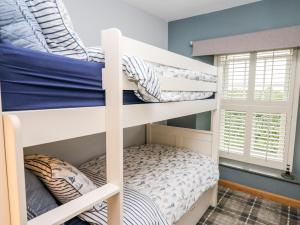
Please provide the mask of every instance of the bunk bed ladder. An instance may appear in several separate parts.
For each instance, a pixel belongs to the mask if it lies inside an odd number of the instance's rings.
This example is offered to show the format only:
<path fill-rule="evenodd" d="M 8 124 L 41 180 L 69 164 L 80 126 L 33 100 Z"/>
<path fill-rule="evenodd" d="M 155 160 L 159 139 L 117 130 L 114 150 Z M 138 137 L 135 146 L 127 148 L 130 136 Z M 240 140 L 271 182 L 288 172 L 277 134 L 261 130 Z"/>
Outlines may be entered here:
<path fill-rule="evenodd" d="M 108 225 L 122 225 L 123 215 L 123 189 L 122 191 L 123 183 L 123 84 L 122 61 L 123 52 L 122 40 L 122 36 L 120 31 L 116 29 L 109 29 L 102 32 L 102 44 L 105 54 L 105 66 L 103 79 L 106 101 L 105 113 L 106 133 L 106 159 L 107 181 L 119 187 L 119 193 L 108 199 Z"/>
<path fill-rule="evenodd" d="M 106 65 L 103 76 L 106 93 L 105 122 L 106 138 L 107 172 L 107 184 L 96 189 L 78 198 L 60 206 L 27 222 L 26 199 L 24 168 L 24 155 L 23 148 L 34 145 L 39 144 L 41 140 L 49 142 L 56 141 L 51 137 L 35 137 L 29 141 L 22 135 L 27 131 L 22 130 L 22 120 L 16 115 L 12 113 L 4 114 L 3 117 L 4 139 L 5 147 L 0 146 L 1 167 L 6 165 L 1 163 L 6 161 L 7 176 L 9 203 L 10 222 L 6 220 L 4 225 L 58 225 L 63 223 L 85 211 L 100 202 L 107 200 L 108 208 L 108 225 L 121 225 L 123 214 L 122 210 L 123 202 L 123 122 L 122 114 L 123 106 L 123 85 L 121 61 L 122 51 L 121 33 L 116 29 L 110 29 L 102 32 L 102 42 L 106 55 Z M 81 128 L 79 122 L 77 125 L 78 131 L 73 132 L 72 135 L 82 136 L 82 132 L 86 131 L 87 127 Z M 6 179 L 6 171 L 1 170 L 1 179 Z M 2 190 L 5 186 L 5 181 L 0 188 L 2 202 Z M 59 128 L 59 124 L 52 127 L 53 131 Z M 63 137 L 70 137 L 64 132 L 60 132 Z M 67 128 L 70 128 L 70 121 L 64 124 Z M 5 148 L 5 159 L 1 157 Z M 34 122 L 34 118 L 30 118 L 28 121 Z M 91 132 L 94 132 L 94 128 L 91 128 Z M 4 215 L 5 209 L 0 215 Z M 56 139 L 61 138 L 54 135 Z M 33 144 L 27 146 L 25 143 Z M 99 127 L 104 126 L 99 123 Z M 89 116 L 89 113 L 84 116 Z M 58 119 L 63 121 L 63 118 Z"/>

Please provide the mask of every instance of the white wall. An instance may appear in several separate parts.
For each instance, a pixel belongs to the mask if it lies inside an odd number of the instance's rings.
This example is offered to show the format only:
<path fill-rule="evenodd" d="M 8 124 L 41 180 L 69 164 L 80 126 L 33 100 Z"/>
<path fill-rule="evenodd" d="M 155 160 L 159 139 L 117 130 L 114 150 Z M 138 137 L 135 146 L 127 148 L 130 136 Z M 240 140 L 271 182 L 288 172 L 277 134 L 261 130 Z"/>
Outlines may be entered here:
<path fill-rule="evenodd" d="M 147 13 L 125 3 L 121 0 L 64 0 L 67 8 L 71 16 L 75 29 L 79 34 L 82 39 L 87 46 L 95 46 L 100 45 L 100 36 L 101 30 L 113 27 L 119 28 L 124 35 L 163 48 L 167 49 L 168 45 L 168 24 L 163 20 L 148 14 Z"/>

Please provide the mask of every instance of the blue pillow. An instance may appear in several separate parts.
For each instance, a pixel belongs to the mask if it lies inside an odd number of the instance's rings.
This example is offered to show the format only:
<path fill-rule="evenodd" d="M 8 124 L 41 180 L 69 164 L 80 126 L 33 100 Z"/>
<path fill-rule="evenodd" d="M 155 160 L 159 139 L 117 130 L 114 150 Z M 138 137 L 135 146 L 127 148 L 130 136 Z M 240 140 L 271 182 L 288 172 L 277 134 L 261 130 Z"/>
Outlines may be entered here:
<path fill-rule="evenodd" d="M 14 44 L 15 46 L 28 48 L 41 51 L 48 52 L 48 48 L 40 27 L 34 17 L 29 10 L 24 0 L 0 0 L 0 40 Z"/>
<path fill-rule="evenodd" d="M 25 176 L 26 190 L 27 212 L 27 216 L 28 220 L 32 219 L 44 213 L 57 207 L 58 206 L 55 199 L 53 197 L 46 188 L 36 176 L 29 171 L 30 170 L 25 169 Z"/>

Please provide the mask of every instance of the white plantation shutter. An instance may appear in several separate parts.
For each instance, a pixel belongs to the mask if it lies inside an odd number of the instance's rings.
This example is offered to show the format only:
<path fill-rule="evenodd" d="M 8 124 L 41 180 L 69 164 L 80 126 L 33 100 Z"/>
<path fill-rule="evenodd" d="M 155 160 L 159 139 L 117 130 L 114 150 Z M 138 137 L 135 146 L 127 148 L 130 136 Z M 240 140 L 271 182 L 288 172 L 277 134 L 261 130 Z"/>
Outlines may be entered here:
<path fill-rule="evenodd" d="M 251 144 L 250 154 L 252 157 L 256 157 L 264 159 L 268 161 L 277 161 L 282 162 L 284 158 L 284 150 L 285 140 L 286 130 L 285 132 L 286 126 L 286 114 L 257 113 L 254 113 L 253 118 Z"/>
<path fill-rule="evenodd" d="M 290 136 L 295 134 L 295 128 L 291 134 L 291 124 L 293 112 L 293 107 L 294 90 L 296 54 L 297 50 L 293 49 L 258 52 L 220 56 L 218 58 L 218 64 L 223 67 L 223 94 L 221 103 L 220 146 L 220 156 L 247 162 L 280 169 L 285 169 L 286 165 L 292 163 L 292 157 L 288 157 L 288 152 L 293 153 L 293 149 L 289 149 Z M 298 97 L 296 103 L 298 104 Z"/>
<path fill-rule="evenodd" d="M 293 56 L 293 49 L 289 49 L 291 50 L 273 51 L 263 52 L 257 53 L 256 60 L 256 67 L 255 90 L 255 99 L 259 100 L 270 101 L 287 101 L 289 96 L 290 79 L 291 73 L 291 68 Z"/>
<path fill-rule="evenodd" d="M 234 55 L 222 56 L 221 58 L 221 62 L 225 72 L 224 74 L 223 87 L 223 94 L 224 98 L 229 99 L 245 99 L 247 98 L 248 88 L 249 66 L 250 60 L 250 54 L 241 54 L 239 55 Z"/>
<path fill-rule="evenodd" d="M 221 137 L 220 146 L 220 150 L 229 153 L 243 154 L 244 150 L 245 138 L 246 112 L 238 112 L 225 110 L 221 110 L 221 120 L 220 129 Z"/>

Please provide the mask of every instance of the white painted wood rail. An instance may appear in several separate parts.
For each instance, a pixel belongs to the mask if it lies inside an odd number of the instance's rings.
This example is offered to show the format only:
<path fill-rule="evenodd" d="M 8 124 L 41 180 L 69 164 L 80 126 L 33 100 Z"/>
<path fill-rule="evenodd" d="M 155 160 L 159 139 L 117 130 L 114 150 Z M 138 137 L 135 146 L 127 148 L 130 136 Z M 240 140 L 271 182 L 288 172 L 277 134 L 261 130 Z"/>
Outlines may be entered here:
<path fill-rule="evenodd" d="M 60 206 L 40 216 L 28 221 L 28 225 L 37 225 L 46 224 L 59 225 L 79 214 L 87 210 L 92 207 L 92 206 L 105 200 L 116 194 L 120 191 L 118 187 L 109 183 L 76 199 Z"/>
<path fill-rule="evenodd" d="M 63 140 L 104 132 L 106 131 L 106 126 L 105 117 L 106 107 L 86 107 L 84 108 L 54 109 L 48 110 L 21 111 L 15 112 L 5 112 L 4 115 L 16 115 L 22 123 L 22 128 L 27 131 L 22 133 L 22 141 L 23 147 L 26 147 Z M 178 117 L 209 111 L 216 109 L 217 100 L 214 99 L 191 101 L 167 103 L 157 103 L 130 105 L 123 105 L 123 127 L 125 128 L 144 124 L 151 123 Z"/>
<path fill-rule="evenodd" d="M 217 68 L 208 64 L 165 50 L 136 40 L 121 36 L 120 39 L 123 51 L 123 53 L 128 55 L 132 55 L 153 63 L 160 64 L 177 68 L 188 69 L 186 70 L 196 71 L 208 74 L 217 75 Z M 206 82 L 196 80 L 192 80 L 181 78 L 168 78 L 159 76 L 161 91 L 210 91 L 215 92 L 217 91 L 217 87 L 216 83 Z M 134 83 L 127 80 L 126 75 L 123 74 L 123 90 L 137 90 L 137 87 Z M 104 80 L 103 88 L 106 89 L 107 88 Z"/>
<path fill-rule="evenodd" d="M 122 36 L 123 47 L 124 53 L 128 55 L 132 55 L 154 63 L 165 65 L 173 67 L 187 69 L 195 71 L 198 71 L 210 74 L 217 74 L 217 68 L 214 66 L 180 55 L 160 48 L 138 41 Z"/>
<path fill-rule="evenodd" d="M 112 29 L 102 32 L 102 42 L 105 53 L 106 52 L 105 56 L 106 60 L 104 73 L 103 76 L 106 88 L 105 95 L 106 106 L 105 107 L 105 117 L 106 139 L 106 164 L 107 182 L 111 183 L 119 187 L 119 193 L 109 198 L 107 202 L 108 206 L 108 225 L 119 225 L 123 224 L 123 123 L 123 97 L 122 60 L 123 52 L 121 36 L 122 37 L 120 30 Z M 101 127 L 101 124 L 96 125 Z"/>

